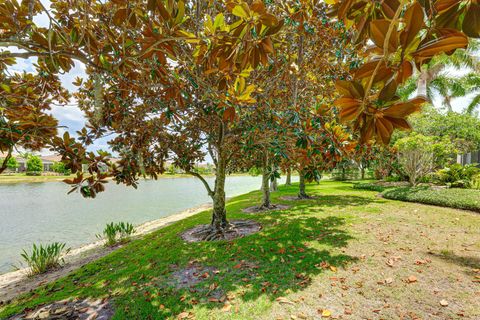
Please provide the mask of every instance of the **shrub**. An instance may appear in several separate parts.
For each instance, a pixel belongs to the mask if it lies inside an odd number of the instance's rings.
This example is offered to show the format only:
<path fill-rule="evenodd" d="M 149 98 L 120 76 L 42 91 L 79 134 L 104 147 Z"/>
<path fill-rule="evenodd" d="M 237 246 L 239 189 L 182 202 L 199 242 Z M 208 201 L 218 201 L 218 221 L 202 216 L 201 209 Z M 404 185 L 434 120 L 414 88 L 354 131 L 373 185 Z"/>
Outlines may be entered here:
<path fill-rule="evenodd" d="M 26 174 L 28 176 L 41 176 L 42 174 L 42 172 L 38 171 L 27 171 Z"/>
<path fill-rule="evenodd" d="M 474 165 L 470 165 L 452 164 L 443 169 L 437 171 L 436 176 L 439 182 L 453 188 L 468 188 L 473 187 L 474 181 L 473 182 L 474 177 L 480 174 L 480 169 Z"/>
<path fill-rule="evenodd" d="M 43 170 L 43 163 L 40 157 L 32 155 L 31 155 L 29 156 L 28 157 L 26 163 L 27 172 L 42 172 Z"/>
<path fill-rule="evenodd" d="M 453 208 L 470 210 L 480 212 L 480 190 L 462 189 L 433 188 L 427 187 L 400 187 L 402 188 L 397 188 L 386 190 L 382 193 L 383 197 L 388 199 L 397 200 L 427 204 Z"/>
<path fill-rule="evenodd" d="M 130 223 L 121 222 L 117 223 L 112 222 L 106 225 L 105 229 L 103 231 L 103 235 L 97 234 L 97 238 L 101 239 L 105 239 L 106 243 L 104 244 L 107 246 L 113 246 L 119 243 L 124 243 L 129 241 L 131 236 L 135 231 L 134 226 Z"/>
<path fill-rule="evenodd" d="M 471 187 L 474 189 L 480 189 L 480 174 L 478 174 L 474 176 L 471 181 Z"/>
<path fill-rule="evenodd" d="M 59 173 L 65 175 L 69 175 L 71 174 L 71 170 L 66 168 L 64 163 L 62 162 L 54 162 L 52 166 L 53 171 L 57 173 Z"/>
<path fill-rule="evenodd" d="M 13 157 L 13 156 L 9 158 L 6 165 L 9 170 L 14 171 L 19 167 L 19 165 L 15 157 Z M 1 158 L 0 159 L 0 163 L 1 163 L 5 160 Z"/>
<path fill-rule="evenodd" d="M 415 186 L 419 181 L 426 182 L 425 176 L 433 171 L 434 168 L 442 167 L 451 160 L 450 155 L 455 152 L 453 145 L 450 140 L 445 137 L 427 136 L 415 133 L 396 141 L 395 146 L 398 151 L 399 157 L 399 161 L 405 173 L 409 178 L 411 185 Z"/>
<path fill-rule="evenodd" d="M 27 264 L 29 268 L 29 275 L 34 275 L 43 273 L 60 266 L 64 263 L 64 259 L 62 257 L 63 254 L 67 254 L 71 249 L 65 249 L 66 244 L 64 243 L 55 242 L 51 244 L 38 246 L 34 244 L 31 252 L 29 253 L 24 249 L 21 255 L 23 259 Z"/>
<path fill-rule="evenodd" d="M 393 176 L 389 176 L 384 179 L 384 181 L 389 182 L 397 182 L 404 181 L 401 176 L 395 175 L 391 175 Z"/>
<path fill-rule="evenodd" d="M 386 187 L 373 183 L 356 183 L 358 184 L 354 184 L 353 187 L 355 189 L 371 191 L 383 192 L 382 191 L 386 190 Z"/>

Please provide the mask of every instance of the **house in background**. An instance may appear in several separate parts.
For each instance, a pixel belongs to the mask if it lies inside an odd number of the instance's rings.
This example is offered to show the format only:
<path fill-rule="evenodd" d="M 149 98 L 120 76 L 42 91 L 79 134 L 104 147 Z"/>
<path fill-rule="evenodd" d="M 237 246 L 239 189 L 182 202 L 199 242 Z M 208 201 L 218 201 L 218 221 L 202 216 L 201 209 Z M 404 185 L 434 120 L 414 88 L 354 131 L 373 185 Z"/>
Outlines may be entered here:
<path fill-rule="evenodd" d="M 476 151 L 474 152 L 467 153 L 465 154 L 461 154 L 457 155 L 457 163 L 460 164 L 464 165 L 471 164 L 480 164 L 480 151 Z"/>
<path fill-rule="evenodd" d="M 53 164 L 56 162 L 60 162 L 61 160 L 61 156 L 52 154 L 53 155 L 41 156 L 39 157 L 41 158 L 43 165 L 43 172 L 53 172 Z M 6 172 L 26 172 L 26 159 L 17 154 L 14 154 L 13 157 L 17 160 L 18 166 L 18 168 L 14 171 L 7 169 Z M 6 154 L 0 153 L 0 159 L 1 159 L 5 158 Z"/>

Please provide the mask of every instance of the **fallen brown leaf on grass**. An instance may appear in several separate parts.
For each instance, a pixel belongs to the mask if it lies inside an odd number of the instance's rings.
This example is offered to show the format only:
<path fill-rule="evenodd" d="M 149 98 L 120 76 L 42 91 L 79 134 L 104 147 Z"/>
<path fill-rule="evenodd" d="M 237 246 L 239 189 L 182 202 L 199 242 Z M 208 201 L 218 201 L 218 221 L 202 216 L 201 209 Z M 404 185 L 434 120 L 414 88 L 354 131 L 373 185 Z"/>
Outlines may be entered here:
<path fill-rule="evenodd" d="M 177 319 L 181 320 L 186 319 L 194 319 L 194 317 L 193 313 L 189 312 L 184 312 L 180 313 L 177 317 Z"/>
<path fill-rule="evenodd" d="M 406 281 L 408 282 L 406 283 L 413 283 L 417 282 L 417 278 L 416 277 L 412 275 L 413 276 L 409 276 Z"/>
<path fill-rule="evenodd" d="M 227 303 L 223 306 L 222 311 L 225 312 L 229 312 L 231 309 L 232 305 L 228 303 Z"/>
<path fill-rule="evenodd" d="M 284 297 L 279 297 L 275 300 L 278 302 L 282 304 L 287 304 L 294 305 L 294 302 L 291 301 Z"/>
<path fill-rule="evenodd" d="M 394 266 L 397 261 L 399 261 L 403 259 L 399 256 L 393 256 L 395 257 L 390 257 L 386 262 L 387 265 L 391 267 L 395 267 Z"/>
<path fill-rule="evenodd" d="M 321 309 L 317 311 L 321 314 L 322 318 L 330 318 L 332 314 L 332 312 L 330 310 L 326 309 Z"/>
<path fill-rule="evenodd" d="M 448 301 L 444 299 L 440 301 L 440 305 L 444 307 L 448 306 Z"/>

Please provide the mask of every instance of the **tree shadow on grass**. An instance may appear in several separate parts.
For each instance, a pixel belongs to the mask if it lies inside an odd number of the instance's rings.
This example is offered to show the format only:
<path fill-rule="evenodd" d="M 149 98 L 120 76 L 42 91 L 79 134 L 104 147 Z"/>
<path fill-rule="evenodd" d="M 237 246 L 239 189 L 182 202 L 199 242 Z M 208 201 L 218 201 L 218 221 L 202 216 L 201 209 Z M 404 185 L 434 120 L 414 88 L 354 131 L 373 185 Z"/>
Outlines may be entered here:
<path fill-rule="evenodd" d="M 480 257 L 476 256 L 460 256 L 452 252 L 449 251 L 447 252 L 438 253 L 430 252 L 430 255 L 450 263 L 458 265 L 464 267 L 468 267 L 474 269 L 480 269 Z"/>
<path fill-rule="evenodd" d="M 235 298 L 244 301 L 254 301 L 263 296 L 271 300 L 289 293 L 303 290 L 308 287 L 313 277 L 332 267 L 342 267 L 356 259 L 347 255 L 332 252 L 332 248 L 340 248 L 346 246 L 351 237 L 342 227 L 345 223 L 344 219 L 336 217 L 326 217 L 321 219 L 314 217 L 298 217 L 291 219 L 279 219 L 274 222 L 262 232 L 233 242 L 222 242 L 205 244 L 212 250 L 204 255 L 201 263 L 208 266 L 214 266 L 219 272 L 191 288 L 169 292 L 178 297 L 190 297 L 186 300 L 204 303 L 206 308 L 220 308 L 224 306 L 223 298 L 228 297 L 235 292 Z M 198 256 L 198 248 L 186 247 L 182 253 L 188 256 Z M 178 312 L 190 309 L 192 305 L 188 303 L 178 304 L 173 307 Z M 219 299 L 220 303 L 214 300 Z"/>
<path fill-rule="evenodd" d="M 292 206 L 296 209 L 309 210 L 317 211 L 322 208 L 329 208 L 336 207 L 340 209 L 356 206 L 363 206 L 368 205 L 374 203 L 384 203 L 387 201 L 380 198 L 371 198 L 359 196 L 351 195 L 326 195 L 318 194 L 312 199 L 307 199 L 303 201 L 289 202 L 284 203 L 295 204 Z"/>
<path fill-rule="evenodd" d="M 169 317 L 176 317 L 179 313 L 192 310 L 198 304 L 207 309 L 223 308 L 225 302 L 234 292 L 236 301 L 254 301 L 262 297 L 272 300 L 292 292 L 300 291 L 308 287 L 313 277 L 332 267 L 342 267 L 356 259 L 339 252 L 338 248 L 345 247 L 352 238 L 344 229 L 345 219 L 331 216 L 323 218 L 299 215 L 288 217 L 286 213 L 282 213 L 283 217 L 270 218 L 266 216 L 256 218 L 266 226 L 260 233 L 232 241 L 193 243 L 184 243 L 176 235 L 187 227 L 195 225 L 208 219 L 208 214 L 200 214 L 187 222 L 179 223 L 134 242 L 110 255 L 84 267 L 66 277 L 22 297 L 15 305 L 10 307 L 9 314 L 38 304 L 76 297 L 113 297 L 118 318 L 123 319 L 141 318 L 146 319 L 161 319 Z M 219 271 L 204 276 L 202 281 L 186 288 L 172 285 L 172 274 L 193 262 Z"/>

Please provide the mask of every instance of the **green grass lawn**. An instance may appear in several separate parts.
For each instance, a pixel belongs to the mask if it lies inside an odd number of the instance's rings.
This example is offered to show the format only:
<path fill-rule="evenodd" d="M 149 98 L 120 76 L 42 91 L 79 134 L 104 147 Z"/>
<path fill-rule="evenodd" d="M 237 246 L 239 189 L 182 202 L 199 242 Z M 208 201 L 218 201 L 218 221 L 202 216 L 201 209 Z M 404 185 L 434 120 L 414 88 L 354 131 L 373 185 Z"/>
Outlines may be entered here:
<path fill-rule="evenodd" d="M 209 213 L 205 212 L 176 223 L 133 242 L 105 257 L 87 265 L 64 278 L 24 295 L 8 304 L 0 307 L 0 318 L 4 318 L 28 308 L 55 301 L 77 297 L 103 297 L 112 299 L 115 309 L 114 319 L 176 319 L 185 315 L 197 319 L 318 319 L 331 313 L 332 317 L 346 319 L 480 319 L 480 215 L 470 212 L 388 200 L 376 197 L 377 192 L 353 189 L 351 183 L 325 181 L 318 185 L 309 185 L 307 191 L 317 198 L 292 202 L 278 200 L 281 196 L 297 194 L 297 186 L 281 187 L 280 191 L 273 194 L 274 202 L 293 206 L 287 210 L 254 215 L 241 213 L 241 209 L 259 203 L 261 196 L 258 191 L 231 199 L 228 204 L 229 219 L 256 219 L 264 227 L 259 233 L 229 242 L 185 243 L 177 235 L 186 229 L 209 222 Z M 180 285 L 175 275 L 191 264 L 206 268 L 197 283 L 190 287 Z M 448 306 L 439 306 L 442 300 L 448 301 Z"/>

